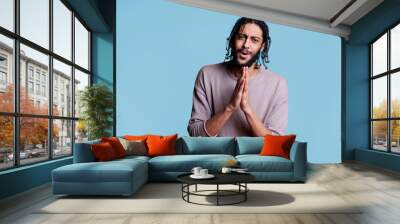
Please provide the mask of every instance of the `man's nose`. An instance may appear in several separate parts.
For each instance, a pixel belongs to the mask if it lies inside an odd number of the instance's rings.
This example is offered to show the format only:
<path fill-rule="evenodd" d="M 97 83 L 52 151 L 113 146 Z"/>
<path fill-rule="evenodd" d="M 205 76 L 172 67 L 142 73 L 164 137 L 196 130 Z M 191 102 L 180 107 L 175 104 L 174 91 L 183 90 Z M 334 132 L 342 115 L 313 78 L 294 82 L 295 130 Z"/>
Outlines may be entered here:
<path fill-rule="evenodd" d="M 244 44 L 243 43 L 244 48 L 249 48 L 250 44 L 250 42 L 249 38 L 246 38 Z"/>

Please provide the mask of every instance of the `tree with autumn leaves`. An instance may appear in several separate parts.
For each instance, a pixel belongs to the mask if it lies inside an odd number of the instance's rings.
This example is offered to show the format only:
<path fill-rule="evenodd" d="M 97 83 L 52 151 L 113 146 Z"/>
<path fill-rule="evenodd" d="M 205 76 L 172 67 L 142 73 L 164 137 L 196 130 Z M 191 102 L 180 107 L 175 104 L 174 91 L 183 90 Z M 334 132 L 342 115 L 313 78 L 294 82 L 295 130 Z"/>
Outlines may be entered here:
<path fill-rule="evenodd" d="M 373 130 L 374 140 L 377 139 L 386 139 L 387 133 L 387 121 L 375 121 L 373 126 Z M 384 100 L 380 102 L 378 106 L 374 107 L 373 108 L 373 118 L 386 118 L 388 117 L 387 108 L 387 100 Z M 400 135 L 400 122 L 397 120 L 393 121 L 392 122 L 392 142 L 396 142 L 399 141 Z M 391 117 L 400 117 L 400 101 L 399 99 L 396 99 L 392 100 L 391 108 L 392 112 Z"/>
<path fill-rule="evenodd" d="M 26 145 L 35 145 L 40 144 L 44 147 L 47 143 L 48 135 L 48 119 L 46 118 L 20 117 L 20 149 L 24 149 Z M 13 146 L 13 116 L 0 116 L 0 126 L 2 127 L 0 130 L 0 149 L 5 149 L 12 150 Z M 22 114 L 48 115 L 48 106 L 36 105 L 29 99 L 29 95 L 24 87 L 20 87 L 20 110 Z M 5 92 L 0 94 L 0 110 L 3 112 L 13 112 L 14 102 L 13 85 L 8 85 Z M 57 125 L 53 125 L 53 138 L 58 138 L 59 132 L 59 128 Z M 55 114 L 59 113 L 58 109 L 54 110 Z"/>

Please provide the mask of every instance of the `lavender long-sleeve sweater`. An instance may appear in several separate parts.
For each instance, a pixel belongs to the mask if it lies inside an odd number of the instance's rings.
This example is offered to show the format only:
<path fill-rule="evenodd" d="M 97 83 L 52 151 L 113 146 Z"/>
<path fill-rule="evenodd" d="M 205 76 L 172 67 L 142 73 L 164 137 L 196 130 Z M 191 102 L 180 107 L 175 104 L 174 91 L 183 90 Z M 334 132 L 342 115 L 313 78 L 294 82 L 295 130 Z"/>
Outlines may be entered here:
<path fill-rule="evenodd" d="M 228 71 L 225 63 L 219 63 L 217 64 L 207 65 L 201 68 L 197 76 L 194 88 L 193 97 L 193 106 L 190 120 L 187 128 L 190 136 L 210 136 L 205 128 L 205 122 L 217 113 L 224 110 L 225 106 L 229 103 L 238 79 Z M 249 77 L 249 101 L 250 105 L 257 116 L 269 131 L 276 135 L 283 135 L 287 124 L 288 116 L 288 93 L 286 80 L 283 77 L 261 67 L 258 73 L 253 76 Z M 231 116 L 220 130 L 217 136 L 253 136 L 252 131 L 242 110 L 239 107 Z"/>

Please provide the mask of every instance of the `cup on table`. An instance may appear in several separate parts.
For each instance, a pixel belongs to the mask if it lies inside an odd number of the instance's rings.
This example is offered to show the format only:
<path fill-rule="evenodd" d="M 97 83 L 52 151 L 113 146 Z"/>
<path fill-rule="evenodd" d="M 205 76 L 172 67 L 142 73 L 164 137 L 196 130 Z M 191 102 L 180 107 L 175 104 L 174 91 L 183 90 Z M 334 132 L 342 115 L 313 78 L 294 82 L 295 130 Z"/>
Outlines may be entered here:
<path fill-rule="evenodd" d="M 224 173 L 229 173 L 233 170 L 231 168 L 227 167 L 222 167 L 222 168 L 221 172 Z"/>
<path fill-rule="evenodd" d="M 208 174 L 208 169 L 201 169 L 200 172 L 200 176 L 207 176 Z"/>
<path fill-rule="evenodd" d="M 202 169 L 202 167 L 194 167 L 195 168 L 192 168 L 191 172 L 195 175 L 197 175 L 198 176 L 202 174 L 200 173 Z"/>

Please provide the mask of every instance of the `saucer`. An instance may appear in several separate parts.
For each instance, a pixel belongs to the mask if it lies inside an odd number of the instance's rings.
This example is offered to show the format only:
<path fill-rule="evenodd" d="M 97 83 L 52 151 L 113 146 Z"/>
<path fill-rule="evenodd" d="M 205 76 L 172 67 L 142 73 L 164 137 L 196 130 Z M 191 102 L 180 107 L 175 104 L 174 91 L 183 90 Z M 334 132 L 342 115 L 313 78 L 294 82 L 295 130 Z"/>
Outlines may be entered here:
<path fill-rule="evenodd" d="M 190 178 L 197 179 L 210 179 L 215 177 L 215 176 L 211 174 L 203 175 L 196 175 L 192 174 L 191 176 L 190 174 Z"/>

